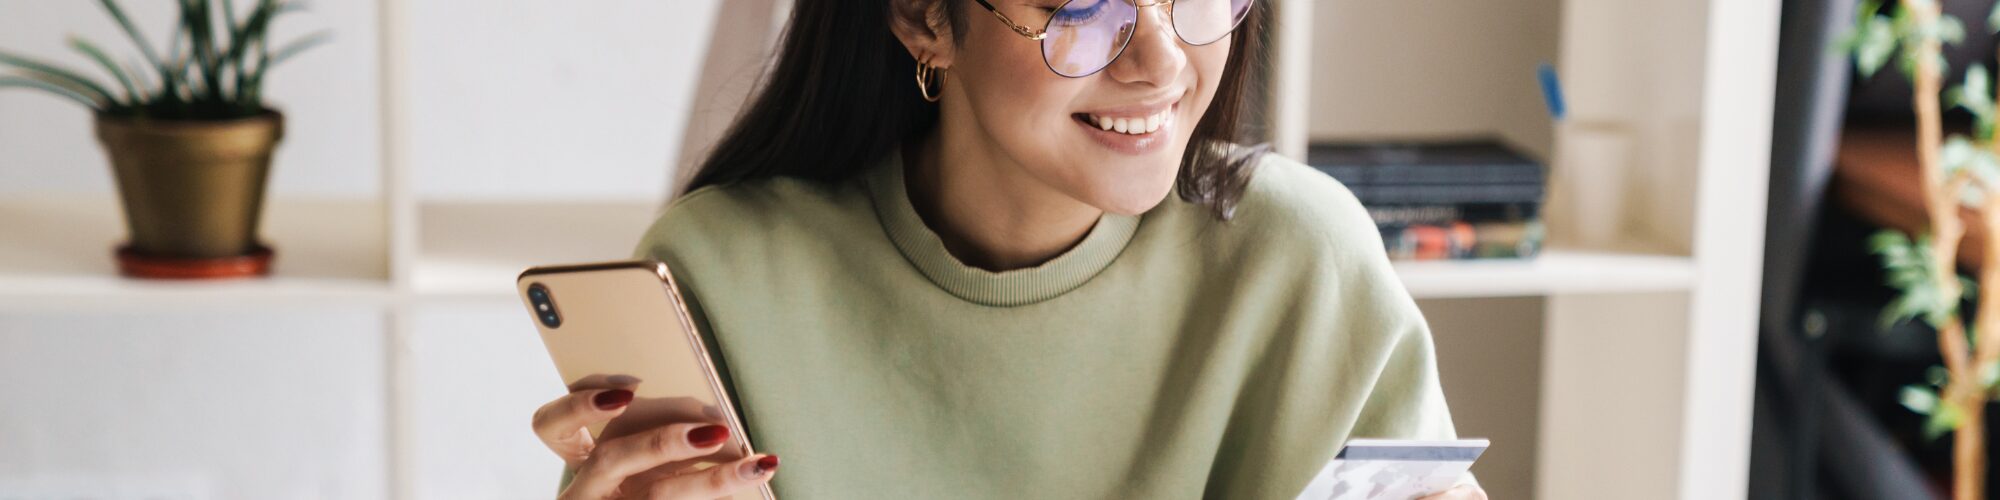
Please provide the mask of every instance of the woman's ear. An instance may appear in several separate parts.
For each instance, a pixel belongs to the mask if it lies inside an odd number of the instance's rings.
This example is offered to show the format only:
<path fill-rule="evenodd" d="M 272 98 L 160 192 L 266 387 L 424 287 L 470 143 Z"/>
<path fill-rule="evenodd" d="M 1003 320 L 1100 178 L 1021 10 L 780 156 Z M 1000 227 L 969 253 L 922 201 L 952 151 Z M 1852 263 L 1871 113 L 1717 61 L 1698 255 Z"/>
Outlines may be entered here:
<path fill-rule="evenodd" d="M 947 68 L 951 66 L 955 46 L 950 21 L 943 2 L 952 0 L 890 0 L 890 29 L 917 61 L 928 61 L 932 67 Z"/>

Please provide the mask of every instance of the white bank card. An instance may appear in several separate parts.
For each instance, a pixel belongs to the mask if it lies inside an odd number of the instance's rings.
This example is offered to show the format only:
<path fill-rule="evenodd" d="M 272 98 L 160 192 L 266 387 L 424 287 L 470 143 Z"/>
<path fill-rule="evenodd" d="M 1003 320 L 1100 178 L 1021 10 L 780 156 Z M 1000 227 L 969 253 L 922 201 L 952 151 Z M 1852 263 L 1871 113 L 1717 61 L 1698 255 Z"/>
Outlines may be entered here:
<path fill-rule="evenodd" d="M 1301 500 L 1409 500 L 1445 491 L 1458 483 L 1472 464 L 1490 444 L 1487 439 L 1471 439 L 1435 441 L 1355 439 L 1350 441 L 1309 483 L 1297 498 Z"/>

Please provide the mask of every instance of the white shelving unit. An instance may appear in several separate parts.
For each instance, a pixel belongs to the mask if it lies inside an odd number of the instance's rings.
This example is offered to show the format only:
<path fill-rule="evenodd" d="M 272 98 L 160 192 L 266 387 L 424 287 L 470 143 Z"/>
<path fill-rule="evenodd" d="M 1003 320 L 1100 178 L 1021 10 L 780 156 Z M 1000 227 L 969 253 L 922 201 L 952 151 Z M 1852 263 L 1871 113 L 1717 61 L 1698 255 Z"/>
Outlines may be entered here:
<path fill-rule="evenodd" d="M 1409 292 L 1418 299 L 1447 299 L 1590 294 L 1662 292 L 1685 292 L 1694 285 L 1694 267 L 1689 259 L 1671 256 L 1602 252 L 1589 252 L 1556 249 L 1529 261 L 1399 262 L 1395 266 Z"/>
<path fill-rule="evenodd" d="M 393 299 L 512 298 L 514 275 L 530 265 L 625 258 L 619 249 L 631 249 L 662 207 L 646 202 L 487 202 L 423 203 L 416 212 L 423 229 L 411 258 L 409 284 L 396 286 L 389 278 L 383 207 L 377 202 L 274 200 L 267 209 L 267 239 L 283 243 L 275 274 L 269 279 L 185 283 L 132 280 L 118 277 L 108 249 L 122 238 L 118 202 L 110 197 L 10 200 L 0 203 L 0 223 L 23 237 L 0 243 L 0 307 L 64 305 L 86 311 L 99 301 L 139 300 L 144 303 L 239 305 L 301 303 L 326 301 L 389 304 Z M 1628 253 L 1554 250 L 1533 261 L 1402 262 L 1395 265 L 1413 296 L 1425 299 L 1690 290 L 1695 270 L 1688 258 Z"/>
<path fill-rule="evenodd" d="M 1499 399 L 1539 400 L 1534 436 L 1492 436 L 1497 446 L 1533 446 L 1533 485 L 1495 497 L 1682 499 L 1735 498 L 1746 494 L 1757 313 L 1779 4 L 1776 0 L 1713 0 L 1667 4 L 1642 0 L 1528 0 L 1493 5 L 1446 2 L 1283 2 L 1274 51 L 1272 134 L 1279 152 L 1301 158 L 1310 140 L 1485 131 L 1532 152 L 1548 155 L 1563 138 L 1537 110 L 1531 67 L 1537 57 L 1555 63 L 1563 77 L 1574 118 L 1620 122 L 1635 130 L 1637 156 L 1630 165 L 1636 214 L 1626 229 L 1636 243 L 1620 248 L 1556 247 L 1530 262 L 1421 262 L 1396 265 L 1411 293 L 1420 299 L 1485 299 L 1541 297 L 1542 311 L 1514 319 L 1538 330 L 1542 353 L 1540 378 Z M 1461 428 L 1476 427 L 1495 409 L 1453 406 Z M 1441 322 L 1507 332 L 1510 326 L 1480 319 Z M 1550 225 L 1594 207 L 1551 207 Z M 1454 349 L 1446 338 L 1486 333 L 1438 331 L 1441 353 Z M 1451 302 L 1433 302 L 1426 314 L 1450 314 Z M 1526 485 L 1521 478 L 1488 478 L 1490 484 Z M 1555 159 L 1557 181 L 1569 166 Z"/>
<path fill-rule="evenodd" d="M 382 303 L 388 299 L 387 270 L 381 204 L 373 201 L 337 200 L 274 200 L 266 206 L 265 237 L 279 247 L 281 270 L 270 279 L 200 283 L 154 282 L 119 278 L 111 252 L 124 237 L 124 222 L 117 198 L 110 196 L 81 197 L 17 197 L 0 200 L 0 227 L 5 227 L 9 236 L 0 243 L 0 310 L 75 310 L 246 304 L 271 305 L 322 303 Z"/>
<path fill-rule="evenodd" d="M 637 244 L 643 230 L 651 225 L 662 206 L 654 202 L 550 202 L 546 203 L 425 203 L 417 209 L 423 230 L 414 260 L 412 290 L 422 296 L 508 298 L 514 295 L 513 278 L 528 265 L 624 259 Z"/>
<path fill-rule="evenodd" d="M 1642 213 L 1632 229 L 1653 243 L 1626 248 L 1556 248 L 1533 262 L 1406 262 L 1395 266 L 1411 293 L 1421 299 L 1504 299 L 1543 296 L 1541 377 L 1532 498 L 1738 498 L 1745 490 L 1765 184 L 1778 0 L 1711 0 L 1666 6 L 1647 0 L 1536 0 L 1559 9 L 1561 66 L 1577 113 L 1599 109 L 1652 133 L 1646 152 L 1689 151 L 1682 162 L 1659 167 L 1693 182 L 1650 197 L 1668 213 Z M 215 283 L 150 283 L 117 278 L 109 252 L 123 231 L 115 197 L 0 198 L 0 301 L 0 316 L 14 311 L 126 311 L 136 307 L 211 310 L 369 306 L 384 312 L 390 495 L 414 499 L 436 489 L 426 474 L 445 450 L 430 448 L 429 426 L 450 420 L 434 411 L 431 377 L 441 373 L 434 340 L 417 337 L 421 327 L 443 321 L 426 314 L 439 304 L 469 304 L 495 311 L 514 306 L 512 278 L 530 264 L 624 259 L 661 207 L 662 200 L 472 202 L 423 200 L 412 190 L 408 73 L 408 3 L 380 0 L 382 199 L 272 199 L 267 208 L 264 233 L 279 251 L 275 274 L 270 279 Z M 1273 132 L 1281 153 L 1300 158 L 1314 131 L 1315 93 L 1328 91 L 1313 64 L 1317 24 L 1296 21 L 1355 6 L 1346 3 L 1282 0 L 1273 86 Z M 734 27 L 768 24 L 787 2 L 766 0 L 724 19 Z M 1697 70 L 1694 74 L 1648 75 L 1648 58 L 1610 52 L 1633 48 Z M 1649 11 L 1697 9 L 1693 23 L 1646 28 Z M 1682 99 L 1696 95 L 1688 114 L 1664 114 L 1626 102 Z M 1629 356 L 1660 357 L 1662 345 L 1675 355 L 1657 371 L 1632 371 Z M 1512 133 L 1543 154 L 1553 148 L 1544 135 Z M 502 358 L 531 359 L 533 347 L 515 341 Z M 1624 445 L 1636 429 L 1658 447 Z M 703 96 L 734 89 L 704 80 Z M 769 42 L 769 33 L 744 33 L 743 40 Z M 1463 422 L 1479 409 L 1454 407 Z"/>

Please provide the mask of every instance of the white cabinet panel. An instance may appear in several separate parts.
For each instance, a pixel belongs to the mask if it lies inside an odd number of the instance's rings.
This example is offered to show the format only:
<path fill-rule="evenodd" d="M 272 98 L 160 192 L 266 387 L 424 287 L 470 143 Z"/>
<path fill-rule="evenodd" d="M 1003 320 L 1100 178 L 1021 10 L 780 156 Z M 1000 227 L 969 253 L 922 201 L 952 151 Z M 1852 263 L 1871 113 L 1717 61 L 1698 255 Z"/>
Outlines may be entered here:
<path fill-rule="evenodd" d="M 407 430 L 408 484 L 413 498 L 549 499 L 556 491 L 562 464 L 530 431 L 530 417 L 541 404 L 564 393 L 564 388 L 525 311 L 514 303 L 502 300 L 424 306 L 412 312 L 402 387 Z"/>
<path fill-rule="evenodd" d="M 0 491 L 32 498 L 201 498 L 228 499 L 381 498 L 387 494 L 384 320 L 374 309 L 212 314 L 123 314 L 0 316 L 0 446 Z"/>

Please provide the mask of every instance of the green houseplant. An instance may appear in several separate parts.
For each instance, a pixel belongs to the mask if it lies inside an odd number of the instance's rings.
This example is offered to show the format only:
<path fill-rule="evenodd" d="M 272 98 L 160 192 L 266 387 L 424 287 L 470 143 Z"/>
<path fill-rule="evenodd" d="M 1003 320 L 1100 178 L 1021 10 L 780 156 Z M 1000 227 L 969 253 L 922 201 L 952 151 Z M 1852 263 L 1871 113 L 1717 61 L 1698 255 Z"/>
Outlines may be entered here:
<path fill-rule="evenodd" d="M 1905 387 L 1901 402 L 1910 409 L 1928 416 L 1925 433 L 1934 438 L 1948 432 L 1953 434 L 1953 498 L 1963 500 L 1985 498 L 1986 446 L 1985 411 L 2000 393 L 2000 141 L 1995 141 L 1996 108 L 1991 73 L 1977 65 L 1968 68 L 1964 83 L 1947 91 L 1942 88 L 1947 70 L 1941 47 L 1962 42 L 1966 29 L 1962 21 L 1942 12 L 1938 0 L 1895 0 L 1889 15 L 1882 15 L 1883 0 L 1864 0 L 1853 30 L 1839 47 L 1852 53 L 1859 70 L 1869 76 L 1893 60 L 1913 85 L 1912 105 L 1917 115 L 1917 151 L 1928 229 L 1915 236 L 1888 229 L 1870 239 L 1873 251 L 1880 255 L 1890 284 L 1902 293 L 1883 311 L 1884 324 L 1918 319 L 1935 327 L 1943 366 L 1932 370 L 1929 384 Z M 1957 253 L 1966 231 L 1961 209 L 1977 212 L 1987 227 L 1985 250 L 1977 277 L 1959 275 Z M 1942 122 L 1943 109 L 1962 108 L 1974 117 L 1972 135 L 1946 135 Z M 2000 5 L 1987 19 L 1988 27 L 2000 28 Z M 1961 311 L 1969 305 L 1974 313 L 1969 324 Z"/>
<path fill-rule="evenodd" d="M 73 69 L 0 50 L 0 67 L 14 70 L 0 75 L 0 86 L 35 89 L 80 103 L 94 112 L 96 133 L 111 160 L 131 240 L 116 251 L 123 274 L 155 278 L 201 278 L 266 274 L 272 253 L 256 236 L 271 155 L 283 134 L 283 115 L 265 105 L 261 94 L 270 68 L 330 38 L 324 31 L 275 48 L 266 36 L 275 19 L 300 7 L 282 0 L 257 0 L 240 18 L 233 0 L 178 0 L 179 15 L 165 51 L 158 50 L 115 0 L 98 2 L 144 56 L 144 65 L 120 66 L 98 44 L 76 37 L 68 44 L 116 83 L 108 86 Z"/>

